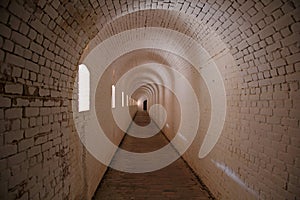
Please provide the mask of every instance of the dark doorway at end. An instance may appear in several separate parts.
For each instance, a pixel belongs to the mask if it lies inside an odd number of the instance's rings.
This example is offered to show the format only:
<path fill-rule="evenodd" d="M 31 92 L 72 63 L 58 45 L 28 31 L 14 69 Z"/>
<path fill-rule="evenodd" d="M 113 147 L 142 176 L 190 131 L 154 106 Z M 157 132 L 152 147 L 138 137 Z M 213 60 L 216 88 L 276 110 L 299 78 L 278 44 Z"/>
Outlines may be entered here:
<path fill-rule="evenodd" d="M 146 99 L 143 103 L 143 110 L 146 111 L 147 111 L 147 101 Z"/>

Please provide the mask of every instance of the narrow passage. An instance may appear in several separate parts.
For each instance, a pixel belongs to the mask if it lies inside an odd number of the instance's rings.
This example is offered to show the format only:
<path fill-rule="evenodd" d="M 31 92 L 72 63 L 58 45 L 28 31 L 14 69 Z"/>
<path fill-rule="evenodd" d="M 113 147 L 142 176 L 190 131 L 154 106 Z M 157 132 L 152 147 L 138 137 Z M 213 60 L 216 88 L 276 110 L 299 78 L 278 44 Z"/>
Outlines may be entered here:
<path fill-rule="evenodd" d="M 130 173 L 122 172 L 109 168 L 104 176 L 95 193 L 93 199 L 96 200 L 140 200 L 151 199 L 167 200 L 171 199 L 186 200 L 202 200 L 211 199 L 210 195 L 200 183 L 189 167 L 187 165 L 182 158 L 180 158 L 170 165 L 162 169 L 153 172 L 143 173 Z M 147 152 L 159 149 L 169 143 L 161 132 L 154 136 L 146 139 L 133 137 L 128 135 L 126 135 L 120 147 L 126 150 L 134 152 Z M 142 126 L 147 125 L 150 121 L 150 117 L 146 111 L 139 111 L 134 119 L 135 123 Z"/>

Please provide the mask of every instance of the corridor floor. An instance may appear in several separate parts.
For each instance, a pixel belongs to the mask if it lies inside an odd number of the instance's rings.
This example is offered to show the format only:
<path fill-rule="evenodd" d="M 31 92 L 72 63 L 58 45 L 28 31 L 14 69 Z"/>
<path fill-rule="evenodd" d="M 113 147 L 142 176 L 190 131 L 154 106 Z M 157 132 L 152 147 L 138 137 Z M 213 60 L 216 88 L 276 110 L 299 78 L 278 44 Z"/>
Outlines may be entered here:
<path fill-rule="evenodd" d="M 93 199 L 96 200 L 136 200 L 155 199 L 160 200 L 169 199 L 192 200 L 190 199 L 198 200 L 213 199 L 201 184 L 182 158 L 180 158 L 165 168 L 153 172 L 143 173 L 128 173 L 122 172 L 109 168 L 104 176 L 95 193 Z M 147 152 L 158 149 L 167 144 L 168 142 L 161 132 L 154 136 L 146 139 L 132 137 L 127 134 L 121 144 L 121 148 L 134 152 Z M 139 111 L 134 120 L 136 124 L 143 126 L 147 125 L 150 121 L 149 115 L 145 112 Z"/>

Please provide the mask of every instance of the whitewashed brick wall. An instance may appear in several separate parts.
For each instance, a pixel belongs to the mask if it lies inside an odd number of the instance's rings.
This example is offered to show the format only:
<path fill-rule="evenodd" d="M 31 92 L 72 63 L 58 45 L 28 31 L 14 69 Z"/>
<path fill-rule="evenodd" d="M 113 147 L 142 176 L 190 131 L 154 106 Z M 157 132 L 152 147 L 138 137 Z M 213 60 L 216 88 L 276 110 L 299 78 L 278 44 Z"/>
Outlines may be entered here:
<path fill-rule="evenodd" d="M 186 34 L 204 46 L 211 55 L 219 51 L 223 43 L 234 58 L 234 63 L 224 66 L 218 66 L 225 82 L 228 109 L 225 126 L 217 147 L 207 158 L 200 160 L 197 153 L 201 141 L 196 142 L 184 157 L 218 199 L 239 199 L 244 195 L 249 198 L 253 198 L 251 191 L 261 199 L 292 199 L 299 198 L 300 176 L 300 147 L 299 143 L 300 121 L 300 96 L 299 85 L 300 73 L 299 0 L 266 0 L 262 1 L 250 0 L 191 1 L 185 0 L 158 1 L 154 0 L 138 1 L 115 0 L 99 1 L 44 1 L 30 2 L 0 0 L 0 175 L 0 197 L 4 199 L 80 199 L 85 197 L 86 188 L 84 179 L 87 163 L 81 163 L 83 150 L 74 127 L 71 108 L 72 94 L 78 64 L 97 44 L 118 33 L 130 29 L 147 26 L 165 27 Z M 212 163 L 211 159 L 221 162 L 235 172 L 246 185 L 248 189 L 243 188 Z M 222 44 L 213 44 L 213 37 L 221 37 Z"/>

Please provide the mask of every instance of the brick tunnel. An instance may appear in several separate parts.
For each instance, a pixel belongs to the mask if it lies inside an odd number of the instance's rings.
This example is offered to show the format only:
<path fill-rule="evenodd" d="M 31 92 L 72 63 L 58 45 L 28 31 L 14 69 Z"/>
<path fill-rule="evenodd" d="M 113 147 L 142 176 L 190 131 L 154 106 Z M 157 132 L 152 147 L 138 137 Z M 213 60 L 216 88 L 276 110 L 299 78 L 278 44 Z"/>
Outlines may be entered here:
<path fill-rule="evenodd" d="M 39 0 L 18 1 L 0 0 L 0 199 L 76 199 L 106 199 L 110 200 L 125 199 L 269 199 L 300 199 L 300 56 L 300 1 L 296 0 L 98 0 L 55 0 L 51 1 Z"/>

